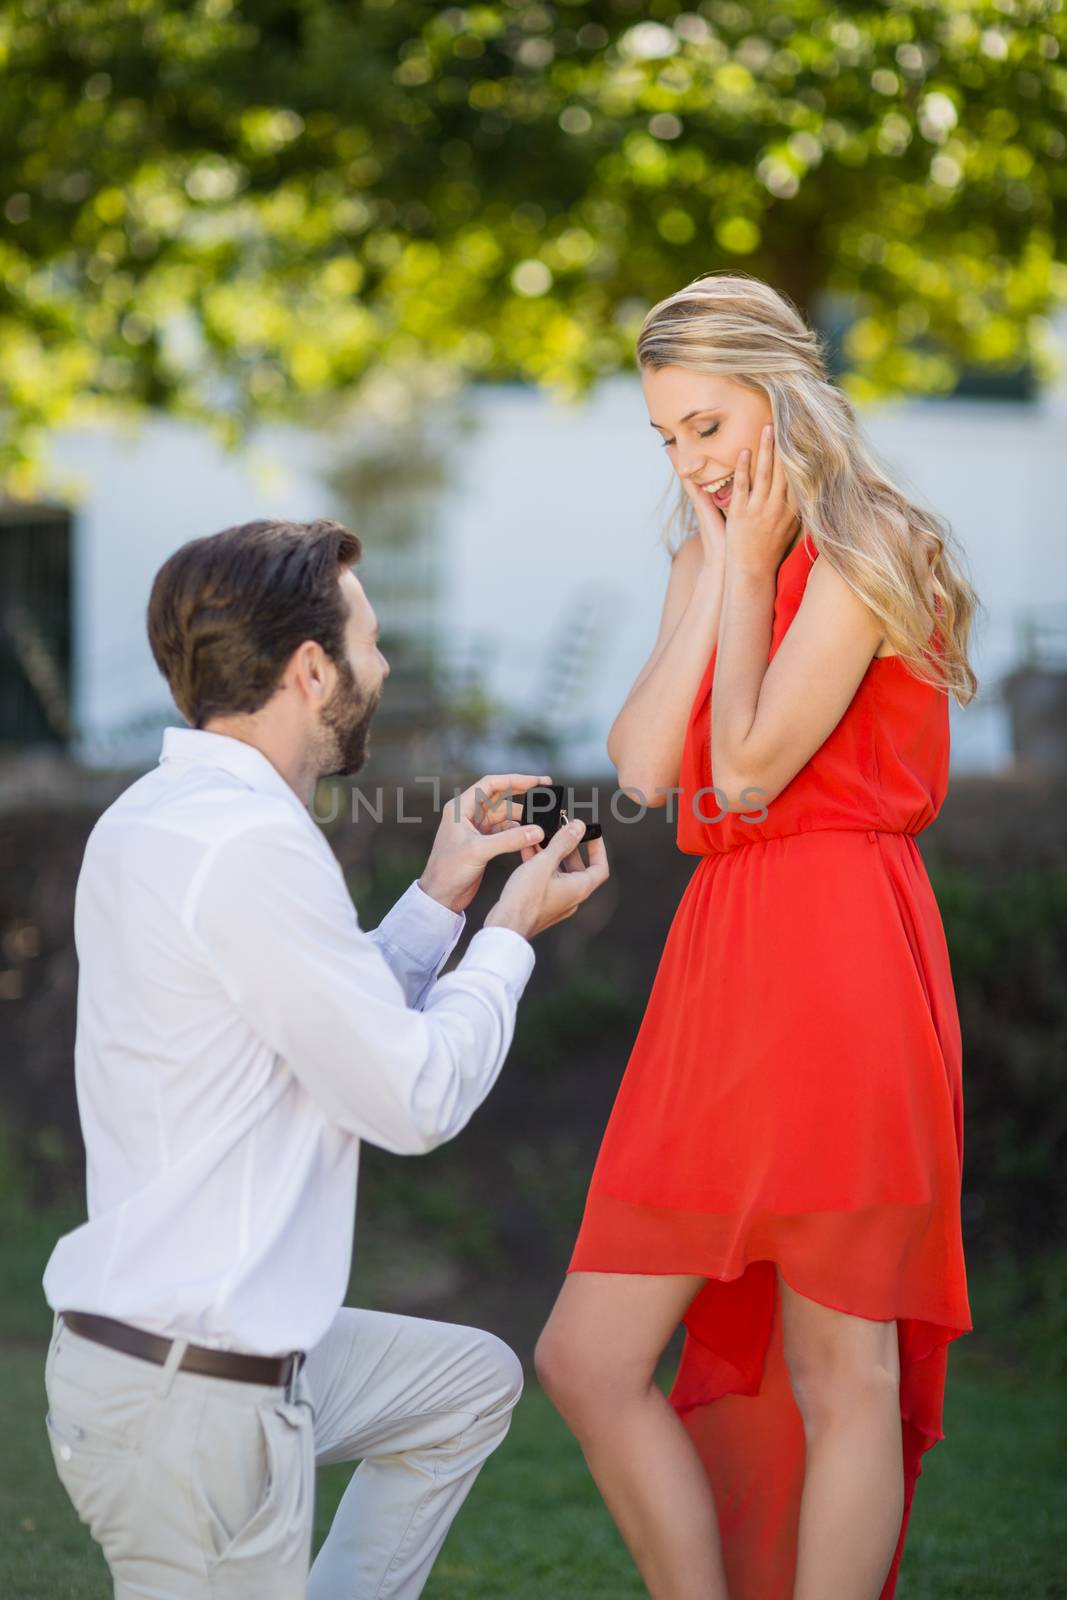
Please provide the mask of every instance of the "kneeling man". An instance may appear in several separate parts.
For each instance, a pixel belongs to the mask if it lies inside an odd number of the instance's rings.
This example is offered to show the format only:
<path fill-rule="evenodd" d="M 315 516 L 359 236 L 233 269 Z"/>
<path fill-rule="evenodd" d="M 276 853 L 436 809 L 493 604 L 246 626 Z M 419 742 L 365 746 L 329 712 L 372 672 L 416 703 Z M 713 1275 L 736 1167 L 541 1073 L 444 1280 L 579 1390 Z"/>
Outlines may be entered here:
<path fill-rule="evenodd" d="M 341 1307 L 350 1272 L 360 1140 L 401 1155 L 422 1155 L 459 1133 L 495 1083 L 512 1040 L 516 1009 L 535 962 L 530 939 L 572 912 L 609 874 L 603 842 L 594 839 L 583 867 L 576 822 L 538 848 L 543 832 L 513 820 L 507 795 L 547 780 L 536 774 L 487 777 L 445 807 L 427 867 L 375 930 L 361 929 L 338 862 L 310 811 L 319 776 L 359 772 L 388 665 L 379 648 L 375 614 L 354 572 L 361 541 L 336 523 L 253 522 L 183 544 L 156 574 L 146 617 L 151 648 L 188 726 L 166 728 L 158 765 L 124 791 L 92 828 L 77 885 L 74 918 L 79 974 L 74 1072 L 87 1157 L 88 1221 L 57 1242 L 43 1284 L 56 1316 L 46 1365 L 47 1425 L 58 1475 L 109 1563 L 118 1600 L 414 1600 L 483 1462 L 504 1437 L 522 1387 L 522 1366 L 506 1343 L 476 1328 Z M 438 980 L 490 858 L 511 852 L 522 858 L 455 970 Z M 359 1459 L 346 1493 L 309 1576 L 315 1464 Z"/>

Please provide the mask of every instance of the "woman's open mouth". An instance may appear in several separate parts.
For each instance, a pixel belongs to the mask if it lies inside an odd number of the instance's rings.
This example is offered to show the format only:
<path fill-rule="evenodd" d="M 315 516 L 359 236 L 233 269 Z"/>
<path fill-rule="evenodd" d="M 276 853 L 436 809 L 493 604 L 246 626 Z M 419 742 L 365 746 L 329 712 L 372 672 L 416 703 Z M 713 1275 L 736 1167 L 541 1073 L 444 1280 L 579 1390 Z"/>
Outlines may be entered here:
<path fill-rule="evenodd" d="M 731 497 L 733 478 L 733 473 L 727 479 L 719 480 L 718 487 L 705 486 L 705 492 L 709 493 L 715 504 L 719 506 L 727 506 Z"/>

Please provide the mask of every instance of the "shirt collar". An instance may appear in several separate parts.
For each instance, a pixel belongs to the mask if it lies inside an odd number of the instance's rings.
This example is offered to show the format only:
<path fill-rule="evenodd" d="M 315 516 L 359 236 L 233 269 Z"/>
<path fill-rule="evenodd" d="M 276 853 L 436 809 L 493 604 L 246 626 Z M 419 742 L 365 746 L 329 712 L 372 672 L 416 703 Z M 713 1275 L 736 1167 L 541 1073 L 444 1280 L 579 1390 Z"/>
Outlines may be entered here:
<path fill-rule="evenodd" d="M 168 726 L 164 728 L 159 764 L 218 766 L 245 783 L 249 788 L 281 796 L 297 808 L 306 819 L 311 816 L 298 795 L 265 754 L 250 743 L 216 731 L 189 727 Z"/>

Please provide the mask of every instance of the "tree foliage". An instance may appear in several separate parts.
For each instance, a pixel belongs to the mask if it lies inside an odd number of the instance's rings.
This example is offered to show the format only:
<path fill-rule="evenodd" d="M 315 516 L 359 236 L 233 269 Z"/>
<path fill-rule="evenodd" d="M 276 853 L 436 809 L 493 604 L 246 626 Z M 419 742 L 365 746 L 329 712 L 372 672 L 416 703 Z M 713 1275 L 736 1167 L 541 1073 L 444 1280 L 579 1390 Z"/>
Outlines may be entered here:
<path fill-rule="evenodd" d="M 2 231 L 0 238 L 0 464 L 17 487 L 44 429 L 108 403 L 171 407 L 238 432 L 249 420 L 354 391 L 386 405 L 398 382 L 437 386 L 457 377 L 530 380 L 574 390 L 630 362 L 635 329 L 646 306 L 704 271 L 735 269 L 775 282 L 808 314 L 818 290 L 842 290 L 860 309 L 846 342 L 846 381 L 857 394 L 950 387 L 960 362 L 1008 366 L 1047 361 L 1049 308 L 1067 296 L 1067 272 L 1057 260 L 1067 185 L 1063 0 L 894 0 L 826 8 L 817 0 L 704 0 L 688 11 L 662 0 L 526 0 L 455 7 L 385 0 L 0 0 Z"/>

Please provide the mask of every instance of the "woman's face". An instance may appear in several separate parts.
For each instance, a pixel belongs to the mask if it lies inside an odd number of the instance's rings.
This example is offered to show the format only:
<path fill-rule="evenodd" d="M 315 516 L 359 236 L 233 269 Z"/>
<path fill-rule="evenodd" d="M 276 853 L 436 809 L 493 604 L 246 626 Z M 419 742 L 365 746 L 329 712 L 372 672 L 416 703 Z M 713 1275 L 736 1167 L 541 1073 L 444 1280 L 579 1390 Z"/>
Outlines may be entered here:
<path fill-rule="evenodd" d="M 732 481 L 712 495 L 709 489 L 732 475 L 741 449 L 751 450 L 750 474 L 755 471 L 762 427 L 773 420 L 770 404 L 765 395 L 726 377 L 706 375 L 678 366 L 643 369 L 642 384 L 651 424 L 660 436 L 676 475 L 699 485 L 722 511 L 729 505 Z"/>

